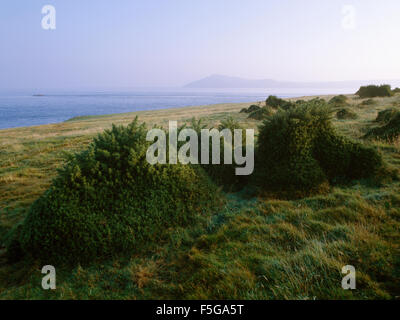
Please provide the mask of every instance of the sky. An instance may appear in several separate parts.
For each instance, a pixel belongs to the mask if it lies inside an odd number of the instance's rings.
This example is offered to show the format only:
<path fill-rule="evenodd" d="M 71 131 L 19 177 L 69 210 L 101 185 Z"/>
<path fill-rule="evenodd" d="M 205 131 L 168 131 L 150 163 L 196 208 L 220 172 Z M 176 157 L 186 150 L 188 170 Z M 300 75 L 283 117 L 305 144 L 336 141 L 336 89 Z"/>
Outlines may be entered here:
<path fill-rule="evenodd" d="M 220 74 L 255 79 L 272 79 L 286 81 L 323 81 L 400 79 L 400 45 L 398 40 L 400 28 L 400 0 L 392 0 L 204 0 L 198 1 L 176 0 L 98 0 L 94 1 L 70 0 L 0 0 L 0 89 L 26 89 L 30 88 L 59 89 L 182 86 L 189 82 L 214 74 Z M 56 30 L 46 30 L 42 28 L 42 8 L 46 5 L 52 5 L 56 10 Z"/>

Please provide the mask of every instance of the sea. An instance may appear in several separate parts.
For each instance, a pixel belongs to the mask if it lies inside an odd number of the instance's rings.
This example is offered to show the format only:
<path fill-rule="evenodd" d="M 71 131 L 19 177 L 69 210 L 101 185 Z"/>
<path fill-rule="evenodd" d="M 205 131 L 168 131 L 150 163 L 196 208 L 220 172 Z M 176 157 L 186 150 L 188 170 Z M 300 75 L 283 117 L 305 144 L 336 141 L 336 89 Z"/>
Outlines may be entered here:
<path fill-rule="evenodd" d="M 190 106 L 203 106 L 224 103 L 234 103 L 263 101 L 270 95 L 276 95 L 282 98 L 330 94 L 353 93 L 355 88 L 331 89 L 276 89 L 205 89 L 171 88 L 142 88 L 129 90 L 113 91 L 106 90 L 96 91 L 34 92 L 30 91 L 20 92 L 0 92 L 0 129 L 22 127 L 57 123 L 65 121 L 77 116 L 100 115 L 172 108 L 182 108 Z"/>

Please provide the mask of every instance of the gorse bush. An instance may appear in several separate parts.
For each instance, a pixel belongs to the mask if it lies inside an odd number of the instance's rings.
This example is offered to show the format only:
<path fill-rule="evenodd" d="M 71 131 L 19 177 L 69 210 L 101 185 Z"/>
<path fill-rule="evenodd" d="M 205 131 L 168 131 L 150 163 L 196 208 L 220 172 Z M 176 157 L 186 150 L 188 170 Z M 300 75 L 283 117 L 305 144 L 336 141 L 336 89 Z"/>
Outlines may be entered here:
<path fill-rule="evenodd" d="M 317 97 L 307 101 L 305 100 L 298 100 L 292 105 L 293 107 L 300 106 L 306 104 L 317 104 L 321 107 L 327 108 L 328 109 L 326 110 L 331 109 L 331 105 L 325 100 L 321 98 Z"/>
<path fill-rule="evenodd" d="M 272 107 L 266 106 L 264 106 L 258 110 L 251 113 L 248 117 L 250 119 L 258 120 L 262 120 L 272 115 L 273 113 Z"/>
<path fill-rule="evenodd" d="M 257 105 L 251 105 L 250 107 L 241 109 L 240 113 L 251 113 L 256 111 L 260 109 L 261 109 L 261 107 Z"/>
<path fill-rule="evenodd" d="M 19 234 L 20 246 L 23 252 L 48 263 L 55 261 L 70 262 L 87 262 L 95 259 L 127 253 L 131 254 L 147 243 L 159 241 L 162 237 L 163 231 L 173 226 L 189 224 L 216 205 L 219 200 L 217 189 L 201 168 L 188 165 L 150 165 L 146 159 L 146 152 L 150 143 L 146 142 L 146 131 L 144 125 L 139 125 L 137 119 L 126 127 L 114 126 L 97 137 L 86 151 L 71 156 L 48 191 L 33 204 Z"/>
<path fill-rule="evenodd" d="M 393 117 L 395 114 L 399 112 L 399 110 L 395 108 L 389 108 L 379 112 L 375 121 L 381 123 L 386 123 L 390 121 Z"/>
<path fill-rule="evenodd" d="M 381 140 L 389 142 L 393 142 L 397 140 L 400 136 L 400 111 L 394 111 L 391 115 L 388 110 L 387 113 L 381 114 L 382 122 L 386 123 L 379 127 L 373 128 L 369 130 L 364 137 L 364 138 Z M 379 114 L 378 117 L 379 119 Z"/>
<path fill-rule="evenodd" d="M 7 249 L 7 253 L 6 256 L 9 262 L 13 263 L 18 261 L 21 257 L 23 253 L 20 240 L 22 228 L 23 227 L 22 223 L 19 223 L 13 227 L 5 236 L 2 240 L 4 245 Z"/>
<path fill-rule="evenodd" d="M 260 109 L 261 107 L 257 105 L 252 105 L 247 109 L 247 113 L 251 113 Z"/>
<path fill-rule="evenodd" d="M 264 121 L 259 131 L 258 142 L 256 152 L 255 181 L 264 190 L 280 193 L 284 196 L 295 197 L 299 197 L 325 190 L 328 182 L 326 177 L 311 153 L 313 138 L 313 125 L 317 122 L 313 115 L 314 110 L 307 112 L 304 108 L 305 104 L 301 104 L 301 107 L 297 107 L 288 111 L 280 110 L 272 117 Z M 329 118 L 329 112 L 325 116 Z"/>
<path fill-rule="evenodd" d="M 214 183 L 226 191 L 240 191 L 247 183 L 249 177 L 243 176 L 238 176 L 235 171 L 238 166 L 233 157 L 232 158 L 232 164 L 224 164 L 224 156 L 225 146 L 223 137 L 220 140 L 220 164 L 212 164 L 212 140 L 210 137 L 209 144 L 209 164 L 198 164 L 207 174 Z M 232 141 L 233 143 L 234 130 L 242 130 L 242 152 L 245 153 L 246 135 L 245 130 L 240 126 L 239 122 L 231 117 L 229 117 L 219 123 L 218 130 L 221 132 L 226 129 L 230 130 L 232 135 Z M 191 124 L 186 128 L 190 128 L 196 131 L 198 136 L 198 145 L 201 146 L 201 129 L 207 129 L 207 125 L 203 124 L 202 120 L 191 119 Z M 199 159 L 201 159 L 201 147 L 199 150 Z M 234 151 L 232 148 L 232 156 Z"/>
<path fill-rule="evenodd" d="M 271 117 L 264 121 L 260 129 L 256 153 L 255 182 L 264 191 L 280 194 L 285 197 L 303 197 L 314 193 L 325 192 L 328 188 L 330 183 L 372 177 L 382 165 L 381 155 L 375 150 L 349 140 L 337 134 L 331 123 L 331 109 L 325 104 L 317 100 L 301 104 L 287 111 L 281 110 Z"/>
<path fill-rule="evenodd" d="M 347 108 L 344 108 L 340 110 L 336 113 L 337 118 L 342 120 L 353 119 L 357 119 L 357 114 Z"/>
<path fill-rule="evenodd" d="M 339 95 L 334 97 L 329 101 L 329 104 L 336 106 L 345 106 L 347 103 L 347 97 L 343 95 Z"/>
<path fill-rule="evenodd" d="M 236 163 L 234 157 L 231 164 L 223 164 L 225 147 L 223 140 L 221 138 L 220 153 L 221 164 L 217 165 L 207 165 L 203 166 L 203 168 L 214 182 L 218 185 L 222 186 L 225 191 L 238 191 L 242 189 L 248 182 L 248 176 L 240 176 L 236 175 L 236 169 L 239 165 Z M 221 131 L 225 129 L 229 129 L 234 137 L 234 130 L 242 130 L 242 154 L 244 154 L 246 146 L 246 132 L 239 123 L 231 117 L 228 117 L 225 121 L 221 121 L 221 123 L 218 128 Z M 264 108 L 258 108 L 260 109 L 251 113 L 259 112 Z M 231 150 L 234 152 L 234 149 Z M 211 158 L 210 161 L 211 164 Z"/>
<path fill-rule="evenodd" d="M 362 102 L 361 104 L 362 106 L 366 106 L 375 105 L 376 103 L 376 101 L 375 100 L 370 98 L 371 99 L 368 99 Z"/>
<path fill-rule="evenodd" d="M 381 172 L 384 166 L 381 154 L 375 149 L 350 140 L 343 136 L 337 134 L 330 124 L 328 126 L 320 128 L 315 140 L 314 141 L 313 156 L 318 162 L 320 166 L 331 183 L 342 182 L 353 180 L 368 178 L 374 178 L 377 174 Z"/>
<path fill-rule="evenodd" d="M 390 85 L 384 85 L 378 86 L 374 85 L 370 85 L 368 86 L 363 86 L 357 91 L 356 95 L 357 95 L 361 98 L 386 97 L 389 97 L 393 95 Z"/>
<path fill-rule="evenodd" d="M 280 108 L 285 109 L 287 109 L 293 106 L 293 105 L 291 102 L 284 100 L 272 95 L 271 95 L 267 98 L 266 103 L 266 105 L 272 107 L 276 109 Z"/>

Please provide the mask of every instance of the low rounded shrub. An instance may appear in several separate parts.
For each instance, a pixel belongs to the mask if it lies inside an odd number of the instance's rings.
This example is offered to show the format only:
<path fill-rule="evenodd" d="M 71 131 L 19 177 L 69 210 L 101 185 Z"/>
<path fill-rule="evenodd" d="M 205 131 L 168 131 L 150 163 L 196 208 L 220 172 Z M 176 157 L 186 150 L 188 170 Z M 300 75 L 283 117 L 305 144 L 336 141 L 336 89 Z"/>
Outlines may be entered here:
<path fill-rule="evenodd" d="M 347 108 L 344 108 L 340 110 L 336 113 L 337 118 L 341 120 L 356 119 L 358 118 L 357 114 Z"/>
<path fill-rule="evenodd" d="M 358 143 L 353 142 L 337 134 L 331 123 L 331 110 L 327 105 L 316 100 L 312 102 L 304 103 L 287 111 L 281 110 L 271 117 L 264 121 L 260 128 L 256 152 L 255 182 L 263 191 L 276 193 L 284 197 L 302 197 L 321 192 L 325 192 L 328 188 L 330 183 L 370 177 L 383 165 L 381 155 L 374 149 L 368 148 Z"/>
<path fill-rule="evenodd" d="M 395 108 L 389 108 L 379 112 L 375 121 L 381 123 L 386 123 L 390 121 L 393 117 L 395 114 L 399 112 L 399 110 Z"/>
<path fill-rule="evenodd" d="M 373 128 L 368 131 L 364 137 L 364 138 L 381 140 L 389 142 L 393 142 L 397 140 L 400 136 L 400 111 L 396 111 L 385 124 L 379 127 Z"/>
<path fill-rule="evenodd" d="M 347 97 L 344 95 L 340 95 L 333 97 L 329 102 L 329 104 L 336 106 L 345 106 L 347 103 Z"/>
<path fill-rule="evenodd" d="M 6 258 L 7 258 L 9 262 L 13 263 L 18 261 L 23 255 L 23 253 L 20 240 L 21 235 L 22 225 L 23 224 L 19 223 L 13 227 L 6 235 L 4 240 L 4 244 L 7 249 L 6 254 Z"/>
<path fill-rule="evenodd" d="M 261 107 L 257 105 L 252 105 L 247 109 L 247 113 L 251 113 L 261 109 Z"/>
<path fill-rule="evenodd" d="M 321 98 L 317 97 L 312 99 L 305 101 L 307 100 L 298 100 L 292 105 L 293 107 L 300 106 L 304 104 L 317 104 L 321 106 L 323 106 L 327 108 L 331 108 L 331 105 L 330 105 L 326 102 L 327 101 Z"/>
<path fill-rule="evenodd" d="M 126 127 L 115 126 L 99 135 L 86 150 L 71 157 L 62 169 L 50 188 L 32 206 L 23 224 L 19 240 L 23 252 L 48 263 L 55 261 L 70 262 L 86 262 L 101 258 L 127 253 L 132 254 L 147 243 L 159 241 L 162 237 L 164 230 L 179 225 L 187 225 L 216 205 L 219 200 L 217 189 L 200 167 L 187 165 L 150 165 L 146 159 L 146 152 L 150 143 L 146 141 L 146 131 L 144 125 L 139 125 L 137 119 Z"/>
<path fill-rule="evenodd" d="M 240 112 L 238 113 L 251 113 L 260 109 L 261 109 L 261 107 L 257 105 L 252 105 L 247 108 L 242 108 Z"/>
<path fill-rule="evenodd" d="M 371 85 L 367 86 L 362 86 L 356 93 L 360 98 L 364 98 L 383 97 L 389 97 L 393 95 L 390 85 L 384 85 L 378 86 L 374 85 Z"/>
<path fill-rule="evenodd" d="M 210 138 L 209 160 L 209 164 L 201 164 L 199 165 L 207 174 L 214 183 L 225 191 L 230 192 L 235 192 L 244 188 L 248 181 L 248 176 L 240 176 L 236 175 L 236 168 L 240 166 L 235 163 L 234 156 L 232 160 L 232 164 L 224 164 L 224 155 L 225 147 L 223 137 L 220 140 L 220 164 L 212 164 L 212 149 L 211 140 Z M 229 118 L 222 120 L 218 127 L 219 132 L 225 129 L 230 129 L 233 138 L 235 129 L 242 130 L 242 155 L 245 152 L 246 134 L 244 129 L 240 126 L 239 122 L 231 117 L 227 117 Z M 189 126 L 197 132 L 199 139 L 199 147 L 201 142 L 201 130 L 207 128 L 207 126 L 203 124 L 201 120 L 195 121 L 194 118 Z M 201 148 L 199 151 L 199 158 L 201 158 Z M 232 156 L 234 152 L 232 149 Z"/>
<path fill-rule="evenodd" d="M 288 109 L 294 105 L 291 102 L 284 100 L 272 95 L 271 95 L 267 98 L 266 102 L 266 106 L 268 106 L 272 107 L 276 109 L 280 108 L 284 109 Z"/>
<path fill-rule="evenodd" d="M 383 162 L 381 154 L 375 149 L 350 140 L 336 133 L 332 126 L 321 127 L 316 137 L 313 148 L 313 155 L 331 183 L 375 177 L 379 170 L 383 168 Z"/>
<path fill-rule="evenodd" d="M 258 110 L 251 113 L 248 117 L 250 119 L 258 120 L 262 120 L 272 115 L 273 115 L 273 111 L 271 107 L 267 106 L 263 107 Z"/>
<path fill-rule="evenodd" d="M 375 100 L 370 98 L 371 99 L 364 100 L 361 104 L 362 106 L 366 106 L 375 105 L 376 103 L 376 101 Z"/>

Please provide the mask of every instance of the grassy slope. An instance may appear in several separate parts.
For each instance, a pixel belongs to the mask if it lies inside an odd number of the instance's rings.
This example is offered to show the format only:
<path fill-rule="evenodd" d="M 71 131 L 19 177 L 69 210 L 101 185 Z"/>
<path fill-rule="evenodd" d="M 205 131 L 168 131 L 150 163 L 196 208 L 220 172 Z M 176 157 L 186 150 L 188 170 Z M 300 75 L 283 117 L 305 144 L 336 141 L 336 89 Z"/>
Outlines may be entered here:
<path fill-rule="evenodd" d="M 127 124 L 137 115 L 150 126 L 157 124 L 166 126 L 168 120 L 178 120 L 181 125 L 193 116 L 204 119 L 212 127 L 231 114 L 247 128 L 256 128 L 260 122 L 248 119 L 238 111 L 251 104 L 224 104 L 219 105 L 114 115 L 76 118 L 60 124 L 4 130 L 0 130 L 0 298 L 62 299 L 113 298 L 131 299 L 160 298 L 213 298 L 273 299 L 392 298 L 400 295 L 400 260 L 399 256 L 400 204 L 400 186 L 398 182 L 389 183 L 379 188 L 359 182 L 349 186 L 335 187 L 330 194 L 296 201 L 283 201 L 271 199 L 248 199 L 245 194 L 231 194 L 225 209 L 214 216 L 188 229 L 171 229 L 164 242 L 126 258 L 107 262 L 101 265 L 79 266 L 71 270 L 57 267 L 57 290 L 50 292 L 41 289 L 41 267 L 34 262 L 8 265 L 2 255 L 1 241 L 12 226 L 23 219 L 31 203 L 47 189 L 58 168 L 62 165 L 65 152 L 72 152 L 85 148 L 95 134 L 115 123 Z M 344 134 L 356 139 L 369 127 L 379 111 L 400 101 L 399 95 L 391 98 L 375 99 L 378 103 L 372 106 L 359 106 L 360 101 L 350 96 L 352 108 L 360 117 L 355 120 L 334 121 L 338 130 Z M 348 264 L 355 265 L 357 272 L 357 291 L 344 291 L 341 287 L 341 267 Z M 373 143 L 381 149 L 387 162 L 395 168 L 400 168 L 400 144 Z"/>

